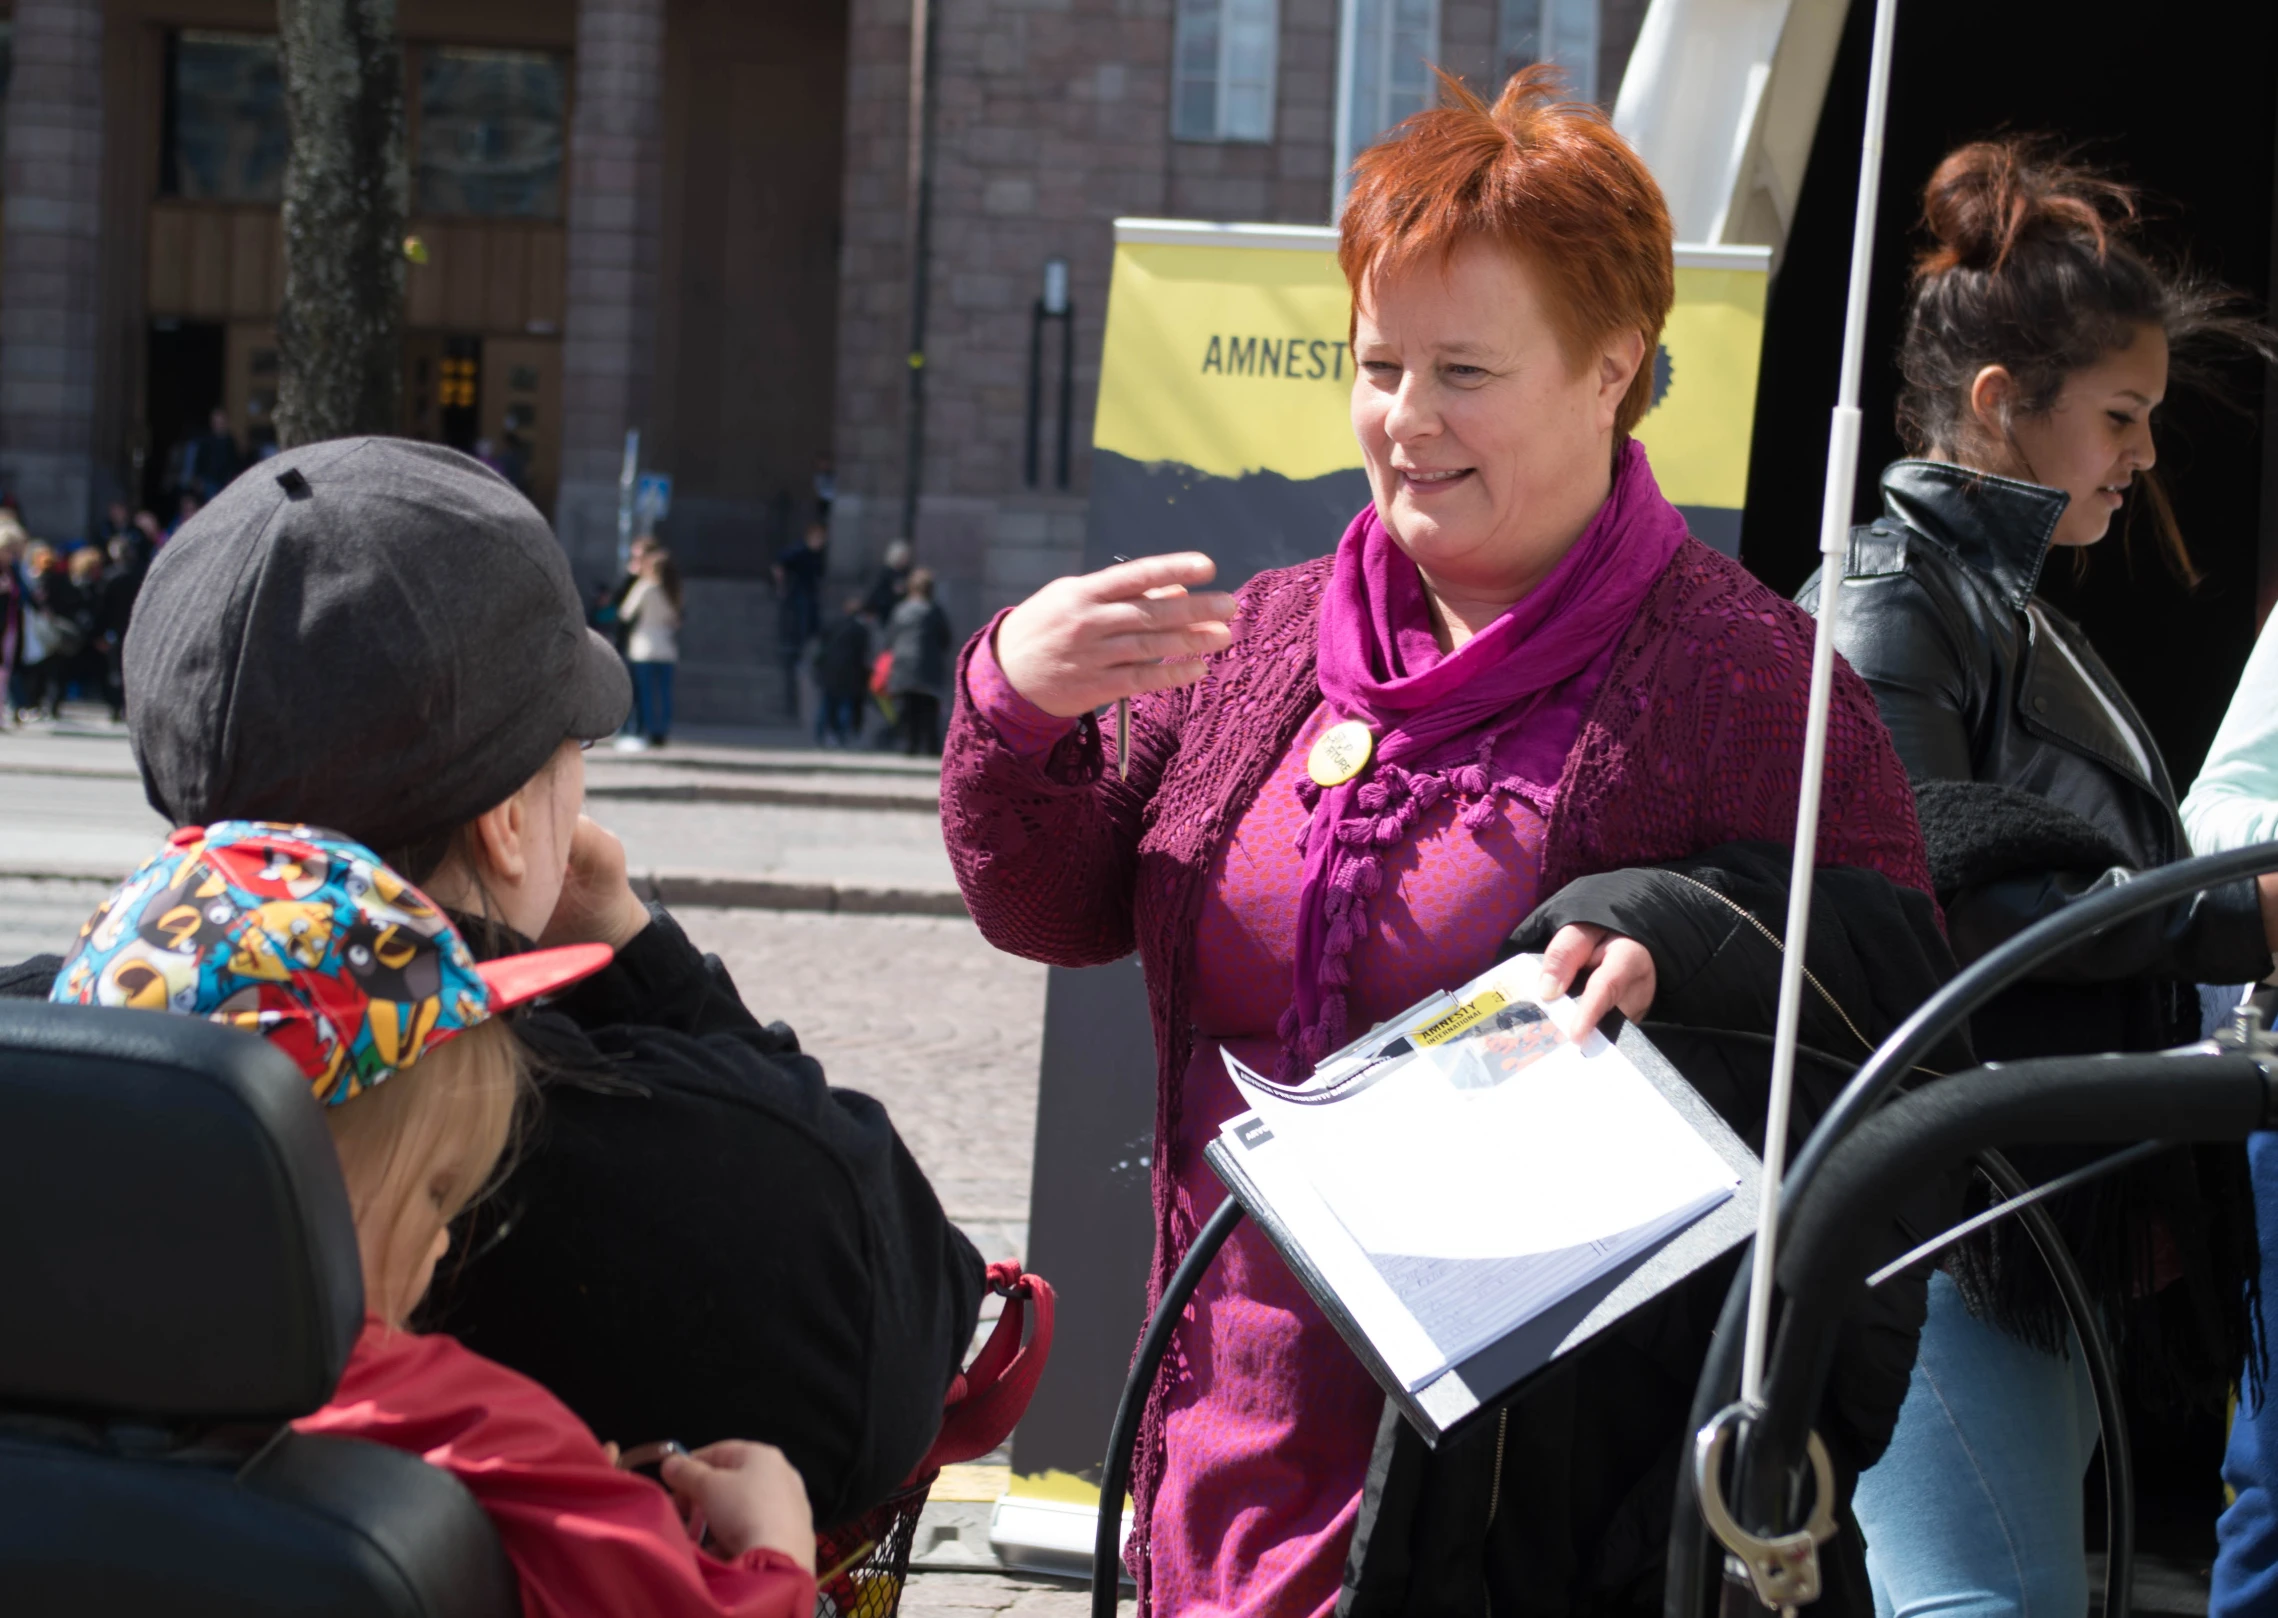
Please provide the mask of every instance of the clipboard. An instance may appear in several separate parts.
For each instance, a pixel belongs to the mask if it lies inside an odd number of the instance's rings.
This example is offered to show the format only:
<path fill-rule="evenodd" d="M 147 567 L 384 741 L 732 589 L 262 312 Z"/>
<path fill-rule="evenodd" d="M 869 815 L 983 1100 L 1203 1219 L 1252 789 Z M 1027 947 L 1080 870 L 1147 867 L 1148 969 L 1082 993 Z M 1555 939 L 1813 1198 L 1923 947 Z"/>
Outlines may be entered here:
<path fill-rule="evenodd" d="M 1459 1433 L 1647 1303 L 1739 1247 L 1753 1235 L 1761 1193 L 1762 1164 L 1722 1117 L 1637 1029 L 1625 1021 L 1612 1043 L 1686 1121 L 1738 1180 L 1732 1195 L 1695 1221 L 1470 1356 L 1412 1393 L 1395 1376 L 1333 1289 L 1221 1137 L 1205 1145 L 1204 1158 L 1379 1385 L 1430 1447 Z"/>

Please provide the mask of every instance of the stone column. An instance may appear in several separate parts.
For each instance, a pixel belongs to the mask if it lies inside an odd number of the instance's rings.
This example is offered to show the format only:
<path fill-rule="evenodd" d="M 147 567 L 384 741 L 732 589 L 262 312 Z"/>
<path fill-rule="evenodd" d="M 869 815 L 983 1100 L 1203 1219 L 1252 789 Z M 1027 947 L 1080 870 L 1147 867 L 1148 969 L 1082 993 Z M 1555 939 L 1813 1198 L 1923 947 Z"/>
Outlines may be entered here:
<path fill-rule="evenodd" d="M 0 480 L 16 496 L 32 534 L 58 538 L 82 534 L 92 516 L 101 202 L 102 0 L 17 0 L 13 13 L 13 64 L 5 115 L 5 227 L 0 250 Z"/>
<path fill-rule="evenodd" d="M 625 431 L 646 425 L 655 341 L 662 182 L 661 110 L 666 0 L 580 0 L 569 183 L 562 465 L 555 525 L 580 580 L 588 584 L 611 575 L 615 564 L 618 483 Z"/>

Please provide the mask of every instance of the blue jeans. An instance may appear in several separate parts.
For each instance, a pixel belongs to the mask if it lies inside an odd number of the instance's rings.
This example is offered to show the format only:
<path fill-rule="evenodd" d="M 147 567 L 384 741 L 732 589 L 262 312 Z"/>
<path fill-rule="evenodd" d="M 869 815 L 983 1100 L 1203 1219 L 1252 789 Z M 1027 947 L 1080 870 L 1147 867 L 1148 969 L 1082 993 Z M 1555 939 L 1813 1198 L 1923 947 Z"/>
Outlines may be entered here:
<path fill-rule="evenodd" d="M 654 743 L 668 740 L 671 729 L 675 664 L 671 662 L 637 661 L 629 664 L 634 684 L 636 729 Z"/>
<path fill-rule="evenodd" d="M 858 695 L 839 695 L 826 691 L 819 691 L 814 726 L 815 741 L 820 745 L 833 735 L 849 745 L 858 739 L 862 720 L 862 697 Z"/>
<path fill-rule="evenodd" d="M 2278 1605 L 2278 1386 L 2266 1386 L 2261 1403 L 2249 1404 L 2250 1390 L 2242 1375 L 2240 1398 L 2222 1467 L 2222 1475 L 2236 1498 L 2217 1520 L 2218 1553 L 2214 1563 L 2209 1618 L 2239 1618 L 2272 1612 Z M 2260 1132 L 2249 1137 L 2248 1152 L 2261 1244 L 2261 1301 L 2266 1333 L 2277 1325 L 2278 1289 L 2278 1134 Z M 2278 1354 L 2272 1356 L 2272 1380 L 2278 1383 Z"/>
<path fill-rule="evenodd" d="M 1867 1564 L 1879 1618 L 2084 1618 L 2088 1607 L 2081 1484 L 2100 1435 L 2092 1390 L 2077 1339 L 2063 1359 L 2040 1351 L 1969 1313 L 1954 1283 L 1941 1271 L 1931 1276 L 1928 1318 L 1908 1391 L 1889 1450 L 1858 1482 L 1853 1508 L 1868 1541 Z"/>

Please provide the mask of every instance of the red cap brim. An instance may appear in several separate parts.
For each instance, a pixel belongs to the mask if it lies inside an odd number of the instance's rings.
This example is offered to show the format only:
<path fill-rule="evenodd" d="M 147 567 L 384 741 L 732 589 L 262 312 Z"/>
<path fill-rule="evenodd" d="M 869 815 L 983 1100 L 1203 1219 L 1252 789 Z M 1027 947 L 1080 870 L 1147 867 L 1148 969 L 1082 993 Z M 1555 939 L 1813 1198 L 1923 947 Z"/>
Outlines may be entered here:
<path fill-rule="evenodd" d="M 613 958 L 613 948 L 604 943 L 585 943 L 540 950 L 480 963 L 477 969 L 489 990 L 491 1011 L 500 1012 L 580 981 L 605 967 Z"/>

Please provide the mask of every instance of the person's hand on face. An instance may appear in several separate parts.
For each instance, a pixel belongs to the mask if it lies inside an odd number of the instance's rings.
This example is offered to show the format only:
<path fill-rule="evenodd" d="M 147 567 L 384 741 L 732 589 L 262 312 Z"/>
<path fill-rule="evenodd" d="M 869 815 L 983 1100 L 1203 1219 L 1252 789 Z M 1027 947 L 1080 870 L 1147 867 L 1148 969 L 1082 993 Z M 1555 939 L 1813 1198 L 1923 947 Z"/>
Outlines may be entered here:
<path fill-rule="evenodd" d="M 572 837 L 566 876 L 551 917 L 537 940 L 543 948 L 582 942 L 603 942 L 619 950 L 651 922 L 650 911 L 630 884 L 622 840 L 587 816 L 579 814 Z"/>
<path fill-rule="evenodd" d="M 433 897 L 450 909 L 477 910 L 487 906 L 514 931 L 548 946 L 578 942 L 604 942 L 620 948 L 649 923 L 649 912 L 630 886 L 621 842 L 583 814 L 584 762 L 582 743 L 566 741 L 546 766 L 511 797 L 475 819 L 476 869 L 472 873 L 449 867 L 431 882 Z"/>
<path fill-rule="evenodd" d="M 1187 593 L 1215 576 L 1215 563 L 1196 552 L 1147 557 L 1049 583 L 1008 614 L 995 631 L 994 652 L 1005 677 L 1022 697 L 1056 718 L 1075 718 L 1122 697 L 1196 682 L 1206 674 L 1205 658 L 1231 645 L 1235 598 L 1222 592 Z"/>
<path fill-rule="evenodd" d="M 1538 995 L 1546 1001 L 1566 993 L 1583 968 L 1592 972 L 1577 1005 L 1577 1014 L 1559 1030 L 1566 1039 L 1577 1042 L 1596 1027 L 1610 1008 L 1633 1020 L 1643 1017 L 1650 1008 L 1658 986 L 1652 955 L 1642 944 L 1598 926 L 1573 923 L 1559 930 L 1545 950 Z"/>
<path fill-rule="evenodd" d="M 690 1453 L 667 1456 L 660 1469 L 664 1483 L 683 1504 L 704 1515 L 712 1541 L 731 1559 L 760 1546 L 777 1550 L 811 1573 L 815 1572 L 815 1539 L 811 1506 L 801 1477 L 781 1451 L 772 1445 L 725 1439 Z"/>

